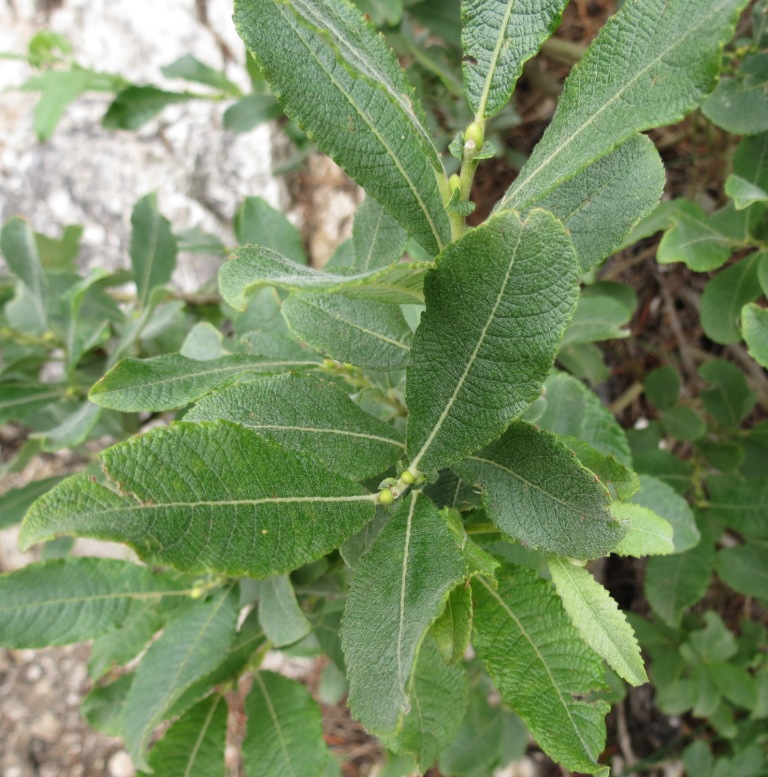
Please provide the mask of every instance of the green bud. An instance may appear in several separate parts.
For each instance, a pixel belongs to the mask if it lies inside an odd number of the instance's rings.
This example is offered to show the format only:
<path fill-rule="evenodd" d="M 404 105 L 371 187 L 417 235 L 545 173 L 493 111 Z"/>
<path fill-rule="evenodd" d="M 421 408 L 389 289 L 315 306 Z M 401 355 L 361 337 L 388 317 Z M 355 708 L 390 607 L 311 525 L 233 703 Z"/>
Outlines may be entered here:
<path fill-rule="evenodd" d="M 411 471 L 407 469 L 401 473 L 400 479 L 405 483 L 410 485 L 415 483 L 416 479 L 414 475 L 410 472 Z"/>
<path fill-rule="evenodd" d="M 452 192 L 461 189 L 461 180 L 458 174 L 452 174 L 449 179 L 449 187 Z"/>
<path fill-rule="evenodd" d="M 464 134 L 465 145 L 471 141 L 474 143 L 474 147 L 479 151 L 482 147 L 484 143 L 484 132 L 482 127 L 477 123 L 473 121 L 467 128 Z"/>
<path fill-rule="evenodd" d="M 379 504 L 386 505 L 391 505 L 394 501 L 394 497 L 392 492 L 389 488 L 385 488 L 379 492 L 378 498 Z"/>

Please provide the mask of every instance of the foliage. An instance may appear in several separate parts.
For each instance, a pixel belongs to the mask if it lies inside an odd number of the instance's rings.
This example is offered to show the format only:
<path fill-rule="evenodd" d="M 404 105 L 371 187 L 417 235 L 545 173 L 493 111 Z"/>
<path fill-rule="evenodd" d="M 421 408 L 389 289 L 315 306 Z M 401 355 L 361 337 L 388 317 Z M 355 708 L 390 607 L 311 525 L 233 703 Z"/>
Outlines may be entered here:
<path fill-rule="evenodd" d="M 762 82 L 763 2 L 757 9 L 754 40 L 728 56 L 727 77 L 717 83 L 722 48 L 732 37 L 744 0 L 626 0 L 567 78 L 553 121 L 489 219 L 470 230 L 471 186 L 478 163 L 497 153 L 485 125 L 504 111 L 521 70 L 557 26 L 564 1 L 540 0 L 533 15 L 510 0 L 466 0 L 462 8 L 463 81 L 472 119 L 451 143 L 452 167 L 446 168 L 428 115 L 385 39 L 345 0 L 238 0 L 234 20 L 260 74 L 293 122 L 367 190 L 351 238 L 321 271 L 308 266 L 296 229 L 261 200 L 248 199 L 234 220 L 241 247 L 229 252 L 219 275 L 221 308 L 205 308 L 182 343 L 190 319 L 167 289 L 179 245 L 212 244 L 208 236 L 174 233 L 150 194 L 133 209 L 130 273 L 75 275 L 76 230 L 52 241 L 15 218 L 2 229 L 2 250 L 13 278 L 3 293 L 2 417 L 25 421 L 47 448 L 79 446 L 92 436 L 126 437 L 139 426 L 136 414 L 176 411 L 173 422 L 120 442 L 100 453 L 101 477 L 80 474 L 3 497 L 14 521 L 32 501 L 21 528 L 21 545 L 80 535 L 125 543 L 147 564 L 70 558 L 42 562 L 0 578 L 0 633 L 5 644 L 29 647 L 95 638 L 90 671 L 99 684 L 83 707 L 93 725 L 123 737 L 138 769 L 162 775 L 222 772 L 227 714 L 222 692 L 251 670 L 243 755 L 247 774 L 339 774 L 323 738 L 320 710 L 303 685 L 259 668 L 272 646 L 326 654 L 347 685 L 350 712 L 394 754 L 391 773 L 425 772 L 437 761 L 447 774 L 482 776 L 523 752 L 527 727 L 543 750 L 569 770 L 605 776 L 607 668 L 633 686 L 647 680 L 639 647 L 645 648 L 662 711 L 703 717 L 732 750 L 691 743 L 683 757 L 707 774 L 754 762 L 766 744 L 759 722 L 768 714 L 764 628 L 744 622 L 737 637 L 712 610 L 689 611 L 707 592 L 713 572 L 740 595 L 766 599 L 766 424 L 741 428 L 758 400 L 739 367 L 715 357 L 700 367 L 701 395 L 680 398 L 681 380 L 671 364 L 647 376 L 644 395 L 658 418 L 628 435 L 581 377 L 598 384 L 604 366 L 594 343 L 623 336 L 637 302 L 630 288 L 594 279 L 594 270 L 621 246 L 665 230 L 657 257 L 704 273 L 737 261 L 710 280 L 702 301 L 702 327 L 715 344 L 744 340 L 757 362 L 765 364 L 766 235 L 768 137 L 759 106 L 746 105 L 727 193 L 732 201 L 710 216 L 694 201 L 659 202 L 665 178 L 659 154 L 641 131 L 677 121 L 703 102 L 705 115 L 722 123 L 722 105 Z M 626 615 L 584 564 L 609 556 L 649 556 L 644 589 L 654 620 Z M 422 14 L 438 32 L 440 4 L 364 0 L 358 5 L 402 47 L 419 38 L 409 25 Z M 125 127 L 188 95 L 123 83 L 104 121 Z M 222 74 L 186 57 L 165 72 L 213 88 L 207 98 L 248 100 Z M 112 77 L 73 67 L 51 68 L 26 88 L 41 89 L 43 113 L 55 79 L 82 71 L 85 87 Z M 34 41 L 28 58 L 36 65 L 60 64 L 54 38 Z M 451 90 L 457 83 L 429 48 L 420 61 Z M 132 279 L 137 297 L 120 306 L 110 289 Z M 662 440 L 691 446 L 686 462 L 661 447 Z M 459 46 L 455 20 L 441 27 L 449 51 Z M 39 381 L 43 364 L 62 363 L 52 380 Z M 153 734 L 163 721 L 175 721 L 151 748 Z M 488 703 L 493 684 L 503 704 Z"/>

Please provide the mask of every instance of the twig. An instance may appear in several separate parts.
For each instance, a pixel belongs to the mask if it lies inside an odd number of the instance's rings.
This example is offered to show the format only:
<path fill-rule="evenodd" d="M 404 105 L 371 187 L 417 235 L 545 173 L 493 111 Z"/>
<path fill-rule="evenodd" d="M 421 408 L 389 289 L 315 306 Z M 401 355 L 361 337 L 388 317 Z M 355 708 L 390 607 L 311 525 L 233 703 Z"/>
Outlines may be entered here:
<path fill-rule="evenodd" d="M 616 704 L 616 723 L 618 743 L 625 760 L 626 766 L 631 768 L 639 761 L 633 751 L 627 725 L 625 706 L 625 702 L 623 701 Z"/>

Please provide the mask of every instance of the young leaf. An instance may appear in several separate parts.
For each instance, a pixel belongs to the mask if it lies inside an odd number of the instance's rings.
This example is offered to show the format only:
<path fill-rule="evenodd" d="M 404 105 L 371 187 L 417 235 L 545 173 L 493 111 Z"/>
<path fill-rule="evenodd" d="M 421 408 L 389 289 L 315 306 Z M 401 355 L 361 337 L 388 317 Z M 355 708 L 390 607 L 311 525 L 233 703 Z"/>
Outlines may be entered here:
<path fill-rule="evenodd" d="M 465 584 L 461 584 L 452 591 L 449 596 L 442 614 L 437 618 L 432 627 L 432 634 L 443 661 L 447 664 L 452 664 L 462 660 L 469 644 L 471 635 L 472 617 L 471 588 Z"/>
<path fill-rule="evenodd" d="M 466 672 L 461 664 L 445 665 L 433 639 L 428 636 L 421 647 L 411 680 L 409 697 L 410 710 L 403 720 L 402 727 L 395 736 L 384 739 L 389 748 L 398 753 L 409 753 L 414 755 L 420 772 L 425 772 L 433 766 L 441 751 L 451 743 L 460 725 L 468 699 Z"/>
<path fill-rule="evenodd" d="M 349 705 L 353 715 L 373 733 L 394 733 L 408 707 L 408 683 L 425 632 L 443 607 L 450 591 L 466 575 L 466 566 L 454 534 L 434 505 L 427 498 L 415 493 L 405 499 L 381 531 L 371 548 L 359 563 L 348 594 L 341 635 L 350 686 Z"/>
<path fill-rule="evenodd" d="M 148 359 L 124 358 L 93 386 L 89 393 L 89 399 L 100 406 L 125 412 L 140 411 L 159 411 L 182 407 L 200 399 L 214 389 L 224 387 L 244 375 L 251 373 L 273 373 L 318 366 L 318 360 L 313 360 L 309 354 L 305 360 L 275 360 L 263 357 L 235 354 L 203 361 L 187 358 L 179 354 L 166 354 Z"/>
<path fill-rule="evenodd" d="M 217 693 L 196 705 L 171 726 L 150 752 L 148 759 L 150 771 L 168 777 L 224 777 L 226 771 L 225 764 L 225 752 L 228 710 L 225 698 Z"/>
<path fill-rule="evenodd" d="M 138 667 L 126 701 L 124 716 L 124 738 L 127 747 L 138 769 L 150 769 L 145 757 L 145 751 L 154 728 L 167 717 L 174 703 L 191 684 L 215 668 L 221 661 L 234 638 L 237 613 L 237 597 L 229 587 L 218 591 L 207 602 L 200 601 L 185 609 L 167 625 L 160 637 L 150 646 Z"/>
<path fill-rule="evenodd" d="M 604 26 L 580 63 L 575 66 L 567 81 L 554 118 L 520 174 L 496 208 L 521 207 L 537 200 L 639 131 L 676 122 L 695 106 L 715 86 L 722 46 L 731 36 L 745 0 L 629 0 Z"/>
<path fill-rule="evenodd" d="M 728 177 L 725 184 L 725 193 L 734 199 L 735 207 L 740 210 L 747 208 L 756 202 L 768 202 L 768 131 L 754 136 L 744 137 L 737 148 L 733 158 L 733 174 Z"/>
<path fill-rule="evenodd" d="M 691 269 L 701 273 L 716 269 L 724 264 L 731 255 L 731 240 L 728 235 L 722 233 L 698 204 L 681 200 L 672 216 L 672 226 L 665 234 L 658 247 L 657 260 L 663 264 L 683 262 Z"/>
<path fill-rule="evenodd" d="M 640 685 L 648 681 L 635 634 L 615 601 L 604 587 L 598 583 L 586 569 L 561 558 L 549 558 L 547 564 L 558 593 L 568 614 L 585 642 L 613 668 L 616 673 L 632 685 Z"/>
<path fill-rule="evenodd" d="M 538 578 L 535 572 L 521 567 L 506 567 L 499 574 L 499 586 L 496 592 L 481 577 L 473 590 L 475 609 L 475 648 L 506 703 L 521 717 L 545 752 L 568 769 L 606 777 L 609 770 L 596 762 L 605 744 L 604 717 L 610 706 L 602 701 L 587 701 L 583 699 L 602 686 L 602 661 L 580 639 L 551 584 Z"/>
<path fill-rule="evenodd" d="M 727 548 L 718 552 L 715 562 L 715 568 L 719 576 L 733 589 L 747 596 L 752 596 L 762 599 L 768 598 L 768 570 L 765 563 L 766 547 L 754 542 Z"/>
<path fill-rule="evenodd" d="M 255 672 L 253 685 L 244 705 L 248 721 L 246 734 L 243 743 L 243 758 L 247 777 L 299 777 L 322 774 L 329 752 L 323 740 L 321 711 L 304 686 L 297 682 L 272 672 Z"/>
<path fill-rule="evenodd" d="M 429 251 L 436 254 L 448 238 L 449 226 L 437 180 L 444 175 L 441 161 L 429 135 L 415 96 L 392 51 L 349 3 L 272 0 L 239 1 L 235 7 L 235 25 L 287 113 L 309 134 L 323 152 L 330 156 Z"/>
<path fill-rule="evenodd" d="M 87 536 L 130 544 L 141 557 L 186 571 L 262 577 L 288 572 L 331 551 L 371 519 L 374 512 L 373 498 L 356 484 L 244 428 L 226 421 L 199 424 L 179 423 L 156 429 L 105 450 L 100 457 L 110 479 L 120 484 L 121 496 L 79 474 L 65 481 L 41 498 L 27 514 L 19 540 L 24 547 L 61 534 Z"/>
<path fill-rule="evenodd" d="M 625 305 L 607 295 L 589 295 L 581 294 L 574 315 L 563 336 L 562 347 L 578 343 L 588 343 L 612 339 L 628 337 L 630 332 L 623 328 L 630 320 L 633 312 L 627 309 Z"/>
<path fill-rule="evenodd" d="M 292 291 L 342 293 L 349 297 L 396 304 L 423 304 L 422 288 L 426 271 L 431 267 L 432 263 L 399 263 L 358 273 L 338 273 L 317 270 L 304 265 L 297 264 L 275 252 L 259 246 L 248 246 L 234 252 L 233 259 L 224 264 L 219 272 L 219 286 L 225 301 L 237 310 L 243 310 L 247 303 L 247 297 L 261 286 L 272 285 Z"/>
<path fill-rule="evenodd" d="M 628 532 L 612 550 L 613 553 L 624 556 L 641 557 L 649 555 L 667 555 L 675 552 L 675 547 L 673 543 L 673 527 L 668 521 L 658 515 L 650 509 L 637 504 L 622 502 L 616 502 L 611 507 L 612 514 L 618 519 L 629 525 Z"/>
<path fill-rule="evenodd" d="M 246 197 L 234 215 L 233 226 L 237 240 L 240 245 L 253 244 L 271 249 L 287 257 L 292 261 L 305 266 L 307 262 L 300 231 L 281 213 L 260 197 Z"/>
<path fill-rule="evenodd" d="M 604 486 L 597 481 L 592 473 L 582 467 L 573 453 L 557 441 L 555 436 L 522 422 L 514 422 L 501 439 L 456 465 L 454 469 L 462 479 L 480 485 L 488 517 L 504 532 L 525 545 L 547 553 L 582 559 L 596 558 L 605 554 L 619 542 L 626 532 L 626 528 L 608 512 L 610 497 Z"/>
<path fill-rule="evenodd" d="M 332 471 L 360 480 L 382 473 L 404 455 L 404 445 L 394 427 L 365 412 L 349 398 L 347 394 L 332 384 L 309 377 L 288 374 L 233 386 L 206 397 L 184 417 L 189 421 L 212 421 L 224 419 L 237 423 L 304 455 L 311 455 Z"/>
<path fill-rule="evenodd" d="M 616 251 L 635 223 L 654 209 L 663 193 L 665 178 L 664 168 L 655 146 L 646 136 L 636 135 L 631 137 L 610 153 L 588 166 L 581 172 L 532 204 L 551 212 L 562 221 L 570 235 L 579 258 L 582 272 L 586 272 Z"/>
<path fill-rule="evenodd" d="M 714 91 L 702 105 L 701 110 L 709 120 L 732 133 L 742 135 L 750 135 L 768 130 L 768 102 L 764 99 L 765 91 L 768 86 L 768 53 L 757 53 L 744 58 L 738 73 L 733 78 L 722 78 Z"/>
<path fill-rule="evenodd" d="M 462 70 L 467 100 L 477 120 L 488 118 L 499 112 L 509 100 L 526 61 L 536 54 L 542 44 L 558 27 L 567 0 L 545 0 L 532 6 L 522 6 L 514 0 L 462 0 L 462 39 L 463 51 Z"/>
<path fill-rule="evenodd" d="M 128 615 L 131 604 L 138 600 L 158 600 L 163 593 L 176 591 L 179 586 L 167 577 L 155 575 L 147 568 L 130 563 L 111 559 L 69 558 L 36 563 L 0 577 L 0 632 L 3 646 L 14 648 L 69 644 L 95 638 L 118 627 Z"/>
<path fill-rule="evenodd" d="M 145 196 L 136 203 L 131 216 L 132 232 L 130 250 L 131 261 L 139 304 L 143 307 L 147 304 L 150 294 L 154 289 L 167 283 L 170 279 L 176 263 L 177 245 L 169 221 L 161 215 L 157 207 L 157 195 L 153 193 Z"/>
<path fill-rule="evenodd" d="M 277 647 L 292 644 L 308 634 L 311 629 L 311 625 L 298 604 L 293 587 L 287 575 L 271 576 L 259 584 L 259 606 L 258 611 L 259 621 L 267 638 Z"/>
<path fill-rule="evenodd" d="M 408 362 L 413 334 L 398 306 L 349 298 L 342 295 L 293 294 L 286 299 L 282 308 L 283 315 L 291 330 L 296 336 L 327 357 L 361 367 L 378 370 L 391 370 L 404 369 Z"/>
<path fill-rule="evenodd" d="M 397 261 L 402 257 L 405 247 L 407 235 L 394 219 L 373 199 L 367 197 L 358 210 L 353 223 L 352 242 L 354 253 L 354 267 L 359 273 L 386 266 Z"/>
<path fill-rule="evenodd" d="M 744 307 L 742 313 L 742 322 L 744 337 L 749 353 L 759 364 L 768 369 L 768 310 L 755 304 L 751 304 Z"/>
<path fill-rule="evenodd" d="M 640 489 L 632 498 L 632 502 L 651 510 L 670 524 L 673 530 L 674 553 L 681 553 L 697 545 L 701 537 L 693 512 L 686 501 L 668 484 L 652 476 L 643 474 L 640 478 Z"/>
<path fill-rule="evenodd" d="M 409 410 L 407 444 L 412 466 L 426 472 L 437 470 L 466 456 L 494 439 L 538 396 L 576 302 L 578 262 L 573 247 L 561 224 L 545 211 L 533 210 L 524 220 L 512 210 L 497 215 L 450 245 L 441 256 L 437 268 L 428 274 L 425 287 L 427 306 L 416 334 L 407 375 L 406 393 Z M 455 315 L 470 306 L 473 315 Z"/>

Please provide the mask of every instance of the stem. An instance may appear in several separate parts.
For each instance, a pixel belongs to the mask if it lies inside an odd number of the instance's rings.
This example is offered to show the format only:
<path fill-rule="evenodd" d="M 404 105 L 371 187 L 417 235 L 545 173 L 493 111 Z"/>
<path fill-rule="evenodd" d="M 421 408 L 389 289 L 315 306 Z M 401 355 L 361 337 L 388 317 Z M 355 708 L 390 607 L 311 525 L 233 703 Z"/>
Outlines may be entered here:
<path fill-rule="evenodd" d="M 467 129 L 465 133 L 465 142 L 463 148 L 461 168 L 459 173 L 460 185 L 460 201 L 469 201 L 472 185 L 478 162 L 475 157 L 482 147 L 484 140 L 485 120 L 479 113 L 473 122 Z M 455 212 L 450 212 L 450 217 L 452 229 L 452 240 L 456 240 L 466 232 L 466 218 Z"/>

